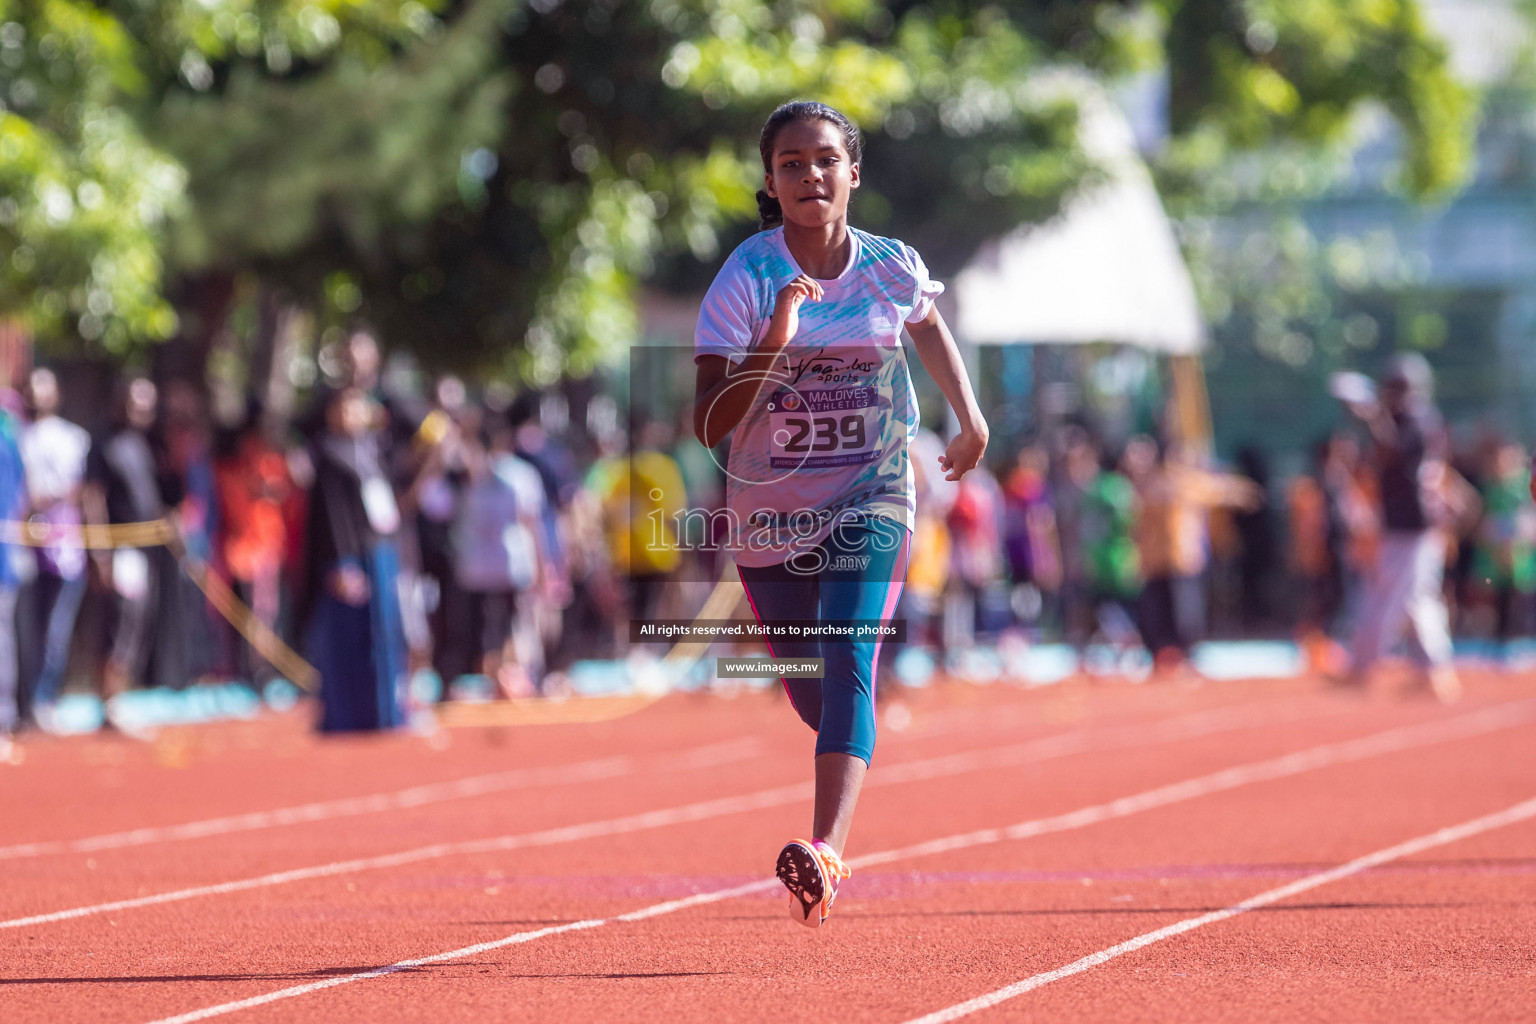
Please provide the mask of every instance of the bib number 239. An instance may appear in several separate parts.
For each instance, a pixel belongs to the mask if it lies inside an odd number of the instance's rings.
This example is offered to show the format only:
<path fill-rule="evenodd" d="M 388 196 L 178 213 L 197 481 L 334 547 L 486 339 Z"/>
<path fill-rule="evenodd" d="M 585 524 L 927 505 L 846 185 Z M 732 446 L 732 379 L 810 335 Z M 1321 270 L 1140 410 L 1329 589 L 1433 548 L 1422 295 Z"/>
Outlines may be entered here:
<path fill-rule="evenodd" d="M 780 392 L 769 403 L 771 466 L 782 467 L 847 465 L 871 460 L 878 455 L 879 427 L 873 389 L 858 388 L 844 390 Z"/>

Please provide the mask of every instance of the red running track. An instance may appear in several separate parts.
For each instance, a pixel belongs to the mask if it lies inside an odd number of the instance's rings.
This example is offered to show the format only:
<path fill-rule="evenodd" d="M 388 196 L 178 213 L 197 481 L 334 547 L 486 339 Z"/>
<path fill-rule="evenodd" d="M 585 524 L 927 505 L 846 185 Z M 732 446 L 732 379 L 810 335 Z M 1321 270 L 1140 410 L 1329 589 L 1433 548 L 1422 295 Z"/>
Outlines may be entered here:
<path fill-rule="evenodd" d="M 0 773 L 0 1019 L 7 1021 L 569 1021 L 1258 1020 L 1531 1020 L 1536 1000 L 1536 690 L 1531 679 L 1478 676 L 1456 708 L 1385 694 L 1343 697 L 1306 682 L 1219 683 L 1197 689 L 1074 683 L 1027 691 L 1002 686 L 934 688 L 892 703 L 848 853 L 857 868 L 827 929 L 812 933 L 789 922 L 782 890 L 768 876 L 779 845 L 808 826 L 810 738 L 779 695 L 673 696 L 623 719 L 598 724 L 459 728 L 436 735 L 321 741 L 298 715 L 167 731 L 151 744 L 108 738 L 28 741 L 23 764 Z"/>

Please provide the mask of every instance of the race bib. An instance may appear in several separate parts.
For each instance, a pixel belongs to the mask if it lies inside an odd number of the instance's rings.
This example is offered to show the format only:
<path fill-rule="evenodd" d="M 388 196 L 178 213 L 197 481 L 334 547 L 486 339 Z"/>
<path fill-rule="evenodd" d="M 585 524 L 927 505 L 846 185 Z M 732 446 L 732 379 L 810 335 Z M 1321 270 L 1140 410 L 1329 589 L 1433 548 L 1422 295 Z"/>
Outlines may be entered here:
<path fill-rule="evenodd" d="M 876 390 L 870 386 L 819 390 L 803 389 L 778 391 L 769 401 L 769 463 L 772 468 L 825 467 L 851 465 L 875 461 L 882 451 L 883 415 L 877 403 Z"/>

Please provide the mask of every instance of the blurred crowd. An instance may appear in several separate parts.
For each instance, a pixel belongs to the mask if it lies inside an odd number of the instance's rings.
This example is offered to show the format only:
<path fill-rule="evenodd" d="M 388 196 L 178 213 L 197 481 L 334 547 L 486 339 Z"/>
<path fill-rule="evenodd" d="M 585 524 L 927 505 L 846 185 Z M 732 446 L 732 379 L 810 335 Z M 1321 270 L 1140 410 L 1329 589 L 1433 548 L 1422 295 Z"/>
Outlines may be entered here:
<path fill-rule="evenodd" d="M 683 494 L 678 461 L 644 446 L 671 446 L 670 430 L 653 423 L 630 433 L 613 424 L 579 456 L 547 423 L 542 396 L 533 392 L 500 402 L 473 401 L 461 380 L 443 376 L 425 398 L 413 400 L 384 388 L 379 348 L 371 334 L 359 329 L 340 343 L 333 375 L 315 387 L 305 408 L 283 417 L 250 402 L 240 423 L 216 429 L 197 388 L 135 377 L 120 381 L 109 424 L 95 435 L 59 416 L 59 381 L 47 368 L 33 371 L 25 396 L 11 392 L 0 414 L 0 517 L 7 522 L 0 574 L 0 737 L 19 727 L 50 728 L 69 666 L 88 670 L 104 700 L 107 728 L 113 728 L 112 699 L 130 688 L 233 679 L 264 685 L 279 673 L 207 600 L 195 580 L 205 568 L 228 584 L 248 613 L 318 670 L 323 730 L 387 729 L 403 723 L 411 699 L 405 682 L 431 672 L 442 681 L 509 696 L 556 692 L 574 660 L 624 656 L 629 608 L 656 610 L 668 601 L 661 581 L 678 567 L 675 547 L 649 552 L 630 544 L 631 485 Z M 178 528 L 176 544 L 143 546 L 143 525 L 169 519 Z M 701 460 L 683 456 L 692 474 Z"/>
<path fill-rule="evenodd" d="M 70 665 L 87 668 L 105 701 L 131 688 L 229 678 L 263 684 L 279 674 L 206 600 L 189 565 L 218 574 L 258 619 L 318 669 L 325 730 L 368 730 L 400 725 L 408 709 L 406 680 L 434 674 L 445 696 L 473 686 L 509 697 L 561 693 L 575 661 L 632 657 L 628 619 L 692 617 L 725 564 L 689 533 L 703 522 L 677 513 L 722 506 L 720 467 L 685 426 L 589 416 L 576 428 L 550 416 L 539 393 L 483 399 L 449 376 L 416 401 L 384 389 L 377 343 L 362 329 L 341 341 L 335 370 L 298 413 L 281 417 L 250 402 L 241 423 L 215 429 L 196 387 L 123 379 L 108 426 L 95 435 L 59 416 L 59 382 L 47 368 L 33 371 L 26 394 L 0 393 L 0 515 L 9 525 L 0 559 L 0 737 L 21 726 L 48 728 Z M 1120 672 L 1190 673 L 1190 649 L 1208 636 L 1298 636 L 1313 668 L 1349 686 L 1402 636 L 1430 674 L 1448 669 L 1450 632 L 1509 641 L 1536 629 L 1536 516 L 1525 449 L 1488 432 L 1454 450 L 1434 414 L 1426 368 L 1408 361 L 1385 374 L 1380 392 L 1348 395 L 1353 422 L 1318 443 L 1305 470 L 1277 483 L 1257 451 L 1221 468 L 1202 444 L 1140 434 L 1113 444 L 1083 423 L 1067 422 L 952 483 L 935 471 L 944 442 L 926 429 L 912 445 L 919 500 L 911 563 L 900 609 L 910 645 L 944 655 L 994 643 L 1066 642 Z M 134 547 L 134 530 L 171 516 L 181 541 L 163 546 Z M 121 543 L 83 546 L 80 526 L 118 527 Z M 654 544 L 654 521 L 682 531 Z"/>
<path fill-rule="evenodd" d="M 1530 460 L 1524 446 L 1488 428 L 1456 444 L 1434 408 L 1432 373 L 1422 357 L 1406 356 L 1390 362 L 1378 387 L 1340 397 L 1351 418 L 1315 446 L 1302 470 L 1277 484 L 1260 452 L 1245 448 L 1231 467 L 1219 468 L 1199 446 L 1137 434 L 1114 449 L 1082 425 L 1067 424 L 1039 443 L 1024 444 L 998 477 L 981 468 L 955 485 L 926 472 L 942 444 L 929 434 L 918 445 L 919 517 L 904 605 L 910 635 L 939 649 L 965 649 L 981 634 L 1021 627 L 1034 639 L 1059 639 L 1109 658 L 1109 669 L 1191 674 L 1190 647 L 1206 637 L 1297 637 L 1310 669 L 1342 686 L 1364 686 L 1370 670 L 1403 640 L 1424 689 L 1450 701 L 1460 693 L 1452 664 L 1451 635 L 1493 641 L 1495 658 L 1536 628 L 1536 505 L 1532 502 Z"/>

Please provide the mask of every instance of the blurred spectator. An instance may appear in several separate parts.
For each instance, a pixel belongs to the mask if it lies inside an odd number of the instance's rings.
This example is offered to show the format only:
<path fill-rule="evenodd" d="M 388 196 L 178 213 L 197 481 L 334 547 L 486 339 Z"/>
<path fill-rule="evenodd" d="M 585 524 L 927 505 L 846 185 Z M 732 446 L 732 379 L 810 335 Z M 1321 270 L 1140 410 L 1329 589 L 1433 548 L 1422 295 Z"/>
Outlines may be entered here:
<path fill-rule="evenodd" d="M 1335 516 L 1336 508 L 1326 484 L 1333 438 L 1317 443 L 1310 472 L 1297 475 L 1287 490 L 1287 506 L 1291 544 L 1289 566 L 1302 591 L 1298 627 L 1299 640 L 1310 667 L 1317 672 L 1333 669 L 1330 635 L 1344 602 L 1344 561 L 1345 525 Z"/>
<path fill-rule="evenodd" d="M 1334 629 L 1339 632 L 1345 624 L 1352 625 L 1357 615 L 1367 581 L 1374 572 L 1378 556 L 1381 532 L 1379 487 L 1374 474 L 1363 458 L 1359 440 L 1353 433 L 1338 430 L 1330 439 L 1322 477 L 1329 505 L 1329 517 L 1343 533 L 1340 550 L 1343 570 L 1343 603 L 1340 619 L 1335 622 Z"/>
<path fill-rule="evenodd" d="M 577 657 L 590 654 L 585 645 L 597 639 L 599 630 L 588 628 L 613 618 L 611 601 L 604 605 L 605 582 L 598 554 L 577 549 L 571 536 L 588 530 L 595 538 L 601 534 L 595 503 L 577 508 L 583 480 L 570 449 L 546 430 L 543 421 L 543 396 L 537 391 L 526 391 L 515 400 L 507 413 L 515 431 L 514 454 L 536 468 L 545 489 L 542 544 L 544 601 L 538 604 L 539 629 L 546 649 L 546 664 L 563 667 Z M 578 574 L 583 581 L 579 602 L 576 587 Z"/>
<path fill-rule="evenodd" d="M 1530 495 L 1531 480 L 1526 452 L 1519 444 L 1499 444 L 1484 477 L 1482 496 L 1484 515 L 1477 531 L 1474 560 L 1474 578 L 1491 592 L 1496 616 L 1495 637 L 1502 642 L 1527 633 L 1531 627 L 1532 596 L 1536 591 L 1536 510 Z"/>
<path fill-rule="evenodd" d="M 1015 615 L 1022 621 L 1043 623 L 1060 614 L 1060 597 L 1062 569 L 1056 517 L 1049 480 L 1049 457 L 1044 449 L 1036 445 L 1025 445 L 1017 454 L 1014 464 L 1003 483 L 1004 519 L 1003 548 L 1014 589 L 1011 602 Z"/>
<path fill-rule="evenodd" d="M 477 430 L 478 411 L 470 407 L 462 380 L 447 375 L 436 382 L 433 407 L 417 430 L 417 487 L 406 495 L 402 504 L 414 511 L 420 573 L 435 592 L 427 617 L 433 666 L 444 684 L 470 671 L 478 641 L 470 622 L 470 601 L 458 583 L 452 534 L 470 472 L 472 434 Z"/>
<path fill-rule="evenodd" d="M 1273 519 L 1267 504 L 1261 502 L 1257 507 L 1238 507 L 1231 512 L 1241 544 L 1239 557 L 1241 625 L 1246 633 L 1251 634 L 1271 622 L 1270 587 L 1278 561 Z M 1252 494 L 1261 497 L 1268 493 L 1270 481 L 1269 465 L 1262 452 L 1251 446 L 1245 446 L 1237 452 L 1237 475 L 1252 484 Z"/>
<path fill-rule="evenodd" d="M 1086 644 L 1096 631 L 1092 586 L 1086 556 L 1088 544 L 1082 535 L 1083 509 L 1087 493 L 1100 473 L 1100 452 L 1090 434 L 1080 426 L 1070 425 L 1054 434 L 1057 456 L 1054 461 L 1051 488 L 1061 565 L 1060 599 L 1063 635 L 1067 641 L 1080 647 Z"/>
<path fill-rule="evenodd" d="M 1080 550 L 1078 557 L 1083 570 L 1086 600 L 1086 629 L 1077 642 L 1084 647 L 1097 636 L 1122 650 L 1138 642 L 1138 627 L 1132 610 L 1143 590 L 1141 559 L 1135 537 L 1139 511 L 1135 486 L 1127 475 L 1101 464 L 1100 454 L 1094 441 L 1084 434 L 1070 449 L 1068 475 L 1073 482 L 1081 481 L 1076 530 Z"/>
<path fill-rule="evenodd" d="M 984 465 L 979 465 L 959 481 L 954 499 L 945 518 L 951 541 L 951 573 L 945 613 L 945 650 L 955 649 L 973 644 L 978 628 L 986 628 L 979 620 L 987 592 L 1001 577 L 1002 544 L 1000 534 L 1001 494 L 995 479 Z"/>
<path fill-rule="evenodd" d="M 214 538 L 219 532 L 211 433 L 202 393 L 187 380 L 171 380 L 164 388 L 160 420 L 154 433 L 161 489 L 166 503 L 174 509 L 177 528 L 188 555 L 204 564 L 213 559 Z M 147 676 L 152 685 L 180 688 L 209 673 L 214 663 L 214 615 L 199 587 L 181 568 L 175 552 L 164 546 L 146 549 L 157 584 L 153 638 Z"/>
<path fill-rule="evenodd" d="M 334 393 L 329 406 L 327 430 L 314 447 L 315 479 L 309 507 L 305 601 L 309 658 L 321 674 L 322 731 L 389 729 L 403 723 L 402 687 L 406 664 L 406 645 L 397 587 L 398 559 L 395 538 L 401 524 L 399 510 L 381 458 L 377 408 L 360 388 L 347 388 Z"/>
<path fill-rule="evenodd" d="M 288 506 L 296 493 L 286 453 L 269 437 L 272 432 L 258 404 L 252 403 L 246 420 L 235 436 L 230 450 L 217 461 L 215 472 L 223 532 L 219 540 L 220 560 L 230 576 L 236 594 L 250 607 L 257 620 L 276 630 L 282 606 L 282 570 L 288 545 Z M 239 641 L 236 668 L 244 678 L 254 681 L 271 672 L 245 643 Z"/>
<path fill-rule="evenodd" d="M 609 557 L 615 572 L 628 581 L 630 618 L 642 620 L 656 618 L 663 598 L 663 586 L 680 565 L 675 516 L 686 508 L 686 493 L 677 463 L 665 452 L 669 446 L 669 426 L 653 420 L 634 431 L 634 450 L 628 454 L 613 449 L 593 466 L 585 482 L 602 507 Z"/>
<path fill-rule="evenodd" d="M 341 342 L 332 349 L 328 346 L 330 359 L 323 355 L 321 361 L 328 374 L 314 389 L 308 407 L 296 420 L 295 427 L 306 440 L 313 441 L 323 436 L 328 428 L 328 411 L 336 394 L 347 389 L 359 390 L 372 401 L 370 429 L 375 433 L 383 464 L 389 469 L 396 444 L 414 428 L 414 420 L 400 413 L 392 397 L 383 387 L 381 374 L 383 361 L 378 343 L 371 329 L 359 323 L 350 328 Z"/>
<path fill-rule="evenodd" d="M 1485 424 L 1471 444 L 1458 444 L 1449 439 L 1445 464 L 1451 470 L 1443 482 L 1458 490 L 1464 483 L 1466 495 L 1475 494 L 1479 516 L 1454 524 L 1456 529 L 1446 532 L 1447 559 L 1442 586 L 1452 634 L 1467 630 L 1486 637 L 1496 630 L 1497 611 L 1488 577 L 1478 573 L 1479 547 L 1475 534 L 1481 523 L 1482 497 L 1496 475 L 1496 464 L 1505 439 L 1495 429 Z"/>
<path fill-rule="evenodd" d="M 1258 508 L 1263 496 L 1251 481 L 1201 469 L 1181 446 L 1166 455 L 1153 438 L 1135 437 L 1127 446 L 1124 462 L 1139 502 L 1136 542 L 1145 584 L 1140 603 L 1142 637 L 1160 669 L 1181 667 L 1204 632 L 1204 573 L 1207 558 L 1206 517 L 1212 507 Z"/>
<path fill-rule="evenodd" d="M 82 523 L 81 495 L 91 443 L 88 431 L 58 416 L 60 396 L 57 379 L 49 369 L 37 368 L 30 377 L 32 421 L 22 433 L 21 452 L 26 474 L 29 519 L 54 530 L 54 539 L 35 550 L 36 574 L 22 590 L 23 618 L 29 627 L 21 631 L 22 719 L 52 729 L 52 712 L 66 671 L 76 619 L 87 584 L 85 549 L 71 532 Z"/>
<path fill-rule="evenodd" d="M 706 516 L 691 515 L 685 519 L 679 540 L 683 546 L 682 557 L 688 570 L 684 575 L 689 579 L 707 583 L 718 577 L 720 548 L 709 535 L 711 529 L 708 515 L 724 506 L 724 475 L 712 452 L 699 441 L 692 428 L 692 412 L 691 408 L 683 410 L 673 429 L 675 440 L 671 453 L 684 481 L 687 510 L 704 512 Z"/>
<path fill-rule="evenodd" d="M 16 614 L 20 559 L 13 545 L 0 538 L 0 761 L 10 761 L 13 755 L 10 738 L 16 728 L 19 719 Z M 10 525 L 23 517 L 27 503 L 26 479 L 19 442 L 21 435 L 21 397 L 14 391 L 6 388 L 0 396 L 0 520 Z"/>
<path fill-rule="evenodd" d="M 937 462 L 929 463 L 914 457 L 912 463 L 917 501 L 907 578 L 898 601 L 897 618 L 906 622 L 906 644 L 939 647 L 942 642 L 941 633 L 933 627 L 948 583 L 951 564 L 951 541 L 944 514 L 931 497 L 930 481 L 941 474 Z M 895 664 L 894 652 L 881 660 L 882 664 Z"/>
<path fill-rule="evenodd" d="M 909 642 L 928 644 L 942 651 L 946 640 L 942 619 L 944 596 L 948 591 L 953 568 L 952 547 L 954 543 L 946 520 L 958 493 L 959 483 L 945 479 L 938 459 L 945 451 L 945 443 L 935 432 L 921 427 L 909 446 L 908 455 L 914 474 L 914 496 L 916 513 L 906 585 L 898 602 L 899 615 L 908 621 Z M 894 662 L 888 654 L 884 660 Z"/>
<path fill-rule="evenodd" d="M 542 481 L 532 466 L 512 453 L 513 431 L 503 417 L 492 416 L 485 426 L 486 450 L 474 460 L 471 478 L 463 493 L 452 537 L 456 560 L 456 585 L 467 597 L 469 624 L 479 661 L 478 670 L 497 682 L 504 696 L 528 696 L 533 692 L 544 661 L 531 604 L 539 599 L 541 523 L 545 500 Z"/>
<path fill-rule="evenodd" d="M 121 384 L 114 404 L 113 427 L 100 442 L 92 445 L 88 458 L 87 481 L 81 499 L 87 523 L 116 525 L 159 520 L 180 495 L 166 494 L 155 442 L 151 436 L 158 408 L 158 392 L 153 382 L 139 376 Z M 92 552 L 100 579 L 112 596 L 110 646 L 102 673 L 102 696 L 106 700 L 141 682 L 153 650 L 156 616 L 161 586 L 157 563 L 143 548 L 121 547 Z"/>
<path fill-rule="evenodd" d="M 560 532 L 565 548 L 565 558 L 548 555 L 542 566 L 544 598 L 535 609 L 547 624 L 544 633 L 549 667 L 562 669 L 577 658 L 619 656 L 624 650 L 615 634 L 615 623 L 625 615 L 625 595 L 609 561 L 602 506 L 589 489 L 578 486 L 560 516 Z M 550 516 L 546 487 L 546 523 Z"/>
<path fill-rule="evenodd" d="M 1412 634 L 1414 658 L 1426 675 L 1429 688 L 1445 702 L 1457 699 L 1461 688 L 1452 661 L 1448 616 L 1442 588 L 1445 559 L 1445 538 L 1439 527 L 1430 478 L 1437 467 L 1444 478 L 1446 441 L 1440 417 L 1431 400 L 1432 372 L 1421 355 L 1395 356 L 1381 382 L 1379 399 L 1350 400 L 1348 407 L 1370 430 L 1379 482 L 1384 532 L 1367 599 L 1363 602 L 1351 646 L 1351 666 L 1342 684 L 1363 686 L 1367 674 L 1407 626 Z"/>

